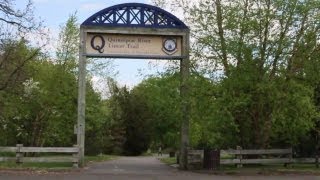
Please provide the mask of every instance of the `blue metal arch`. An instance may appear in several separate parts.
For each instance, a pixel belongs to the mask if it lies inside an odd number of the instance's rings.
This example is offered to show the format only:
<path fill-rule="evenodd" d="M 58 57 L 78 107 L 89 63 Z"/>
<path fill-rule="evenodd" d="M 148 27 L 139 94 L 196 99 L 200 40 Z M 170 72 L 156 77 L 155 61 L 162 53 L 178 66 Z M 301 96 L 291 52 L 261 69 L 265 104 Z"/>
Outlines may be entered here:
<path fill-rule="evenodd" d="M 117 27 L 137 27 L 158 28 L 170 28 L 185 29 L 189 28 L 180 20 L 172 14 L 158 7 L 146 4 L 138 3 L 123 3 L 125 4 L 120 4 L 106 8 L 96 13 L 84 21 L 80 26 L 94 26 Z"/>

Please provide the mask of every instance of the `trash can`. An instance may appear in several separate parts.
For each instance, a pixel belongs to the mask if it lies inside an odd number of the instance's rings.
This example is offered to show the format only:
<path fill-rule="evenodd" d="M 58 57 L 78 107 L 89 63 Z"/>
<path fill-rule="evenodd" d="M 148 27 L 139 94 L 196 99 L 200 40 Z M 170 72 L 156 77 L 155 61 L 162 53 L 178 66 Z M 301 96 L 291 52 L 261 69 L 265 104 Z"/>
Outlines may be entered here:
<path fill-rule="evenodd" d="M 180 157 L 180 153 L 178 152 L 176 155 L 176 163 L 179 164 Z"/>
<path fill-rule="evenodd" d="M 169 157 L 175 157 L 175 152 L 174 151 L 170 151 L 169 153 Z"/>
<path fill-rule="evenodd" d="M 213 170 L 219 169 L 220 165 L 220 150 L 214 150 L 208 149 L 210 150 L 204 150 L 204 154 L 203 163 L 204 169 Z"/>

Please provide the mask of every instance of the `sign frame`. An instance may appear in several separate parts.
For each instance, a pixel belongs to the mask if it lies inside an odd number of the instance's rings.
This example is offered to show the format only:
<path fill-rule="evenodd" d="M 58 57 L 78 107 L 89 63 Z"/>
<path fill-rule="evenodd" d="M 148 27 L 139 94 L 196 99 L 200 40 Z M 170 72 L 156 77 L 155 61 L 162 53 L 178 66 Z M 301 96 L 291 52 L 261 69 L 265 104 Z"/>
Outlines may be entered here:
<path fill-rule="evenodd" d="M 79 148 L 78 158 L 80 167 L 84 166 L 85 132 L 85 112 L 86 72 L 86 64 L 87 58 L 118 58 L 141 59 L 153 59 L 180 60 L 180 92 L 181 100 L 180 104 L 181 108 L 181 126 L 180 157 L 180 169 L 188 169 L 187 155 L 189 144 L 189 127 L 190 111 L 189 88 L 190 61 L 189 58 L 190 30 L 183 22 L 169 12 L 157 7 L 140 3 L 126 3 L 124 4 L 120 4 L 106 8 L 96 13 L 83 22 L 80 27 L 79 67 L 78 82 L 78 105 L 77 128 L 77 144 Z M 86 47 L 88 37 L 88 33 L 107 34 L 139 35 L 156 36 L 181 37 L 181 56 L 172 56 L 168 55 L 164 56 L 140 55 L 116 55 L 94 54 L 88 54 Z"/>
<path fill-rule="evenodd" d="M 84 27 L 81 29 L 82 39 L 83 43 L 86 43 L 88 34 L 99 34 L 104 35 L 102 34 L 119 35 L 129 35 L 150 36 L 172 37 L 177 37 L 181 38 L 181 51 L 184 51 L 184 44 L 183 40 L 186 38 L 186 34 L 188 33 L 189 35 L 189 31 L 187 32 L 183 31 L 175 29 L 170 29 L 166 28 L 160 29 L 152 29 L 152 30 L 144 28 L 133 28 L 135 29 L 129 28 L 114 28 L 116 27 L 106 29 L 104 28 Z M 96 54 L 84 53 L 85 56 L 89 58 L 118 58 L 139 59 L 182 59 L 186 58 L 187 55 L 183 52 L 181 52 L 181 56 L 174 56 L 168 55 L 164 56 L 144 55 L 120 55 L 122 54 L 116 55 Z M 86 48 L 85 50 L 84 48 L 85 52 L 87 52 Z"/>

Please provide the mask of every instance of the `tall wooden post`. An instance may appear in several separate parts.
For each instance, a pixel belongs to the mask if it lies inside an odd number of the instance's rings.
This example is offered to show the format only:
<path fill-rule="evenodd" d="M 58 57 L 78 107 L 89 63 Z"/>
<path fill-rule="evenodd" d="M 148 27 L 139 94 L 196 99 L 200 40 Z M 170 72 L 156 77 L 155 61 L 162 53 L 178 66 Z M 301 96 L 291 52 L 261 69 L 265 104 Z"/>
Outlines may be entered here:
<path fill-rule="evenodd" d="M 79 166 L 82 167 L 84 166 L 84 152 L 85 132 L 85 100 L 86 80 L 86 57 L 84 53 L 85 51 L 85 34 L 81 28 L 80 30 L 80 34 L 79 63 L 78 87 L 78 106 L 77 127 L 77 144 L 79 148 L 79 152 L 78 156 L 79 160 Z"/>
<path fill-rule="evenodd" d="M 189 88 L 189 73 L 190 75 L 189 68 L 190 64 L 189 55 L 189 33 L 188 31 L 184 37 L 183 35 L 183 44 L 182 42 L 183 48 L 182 47 L 184 59 L 183 57 L 180 62 L 181 86 L 180 88 L 181 104 L 181 135 L 180 156 L 180 161 L 179 159 L 181 169 L 187 170 L 188 166 L 188 159 L 189 137 L 189 127 L 190 111 Z"/>

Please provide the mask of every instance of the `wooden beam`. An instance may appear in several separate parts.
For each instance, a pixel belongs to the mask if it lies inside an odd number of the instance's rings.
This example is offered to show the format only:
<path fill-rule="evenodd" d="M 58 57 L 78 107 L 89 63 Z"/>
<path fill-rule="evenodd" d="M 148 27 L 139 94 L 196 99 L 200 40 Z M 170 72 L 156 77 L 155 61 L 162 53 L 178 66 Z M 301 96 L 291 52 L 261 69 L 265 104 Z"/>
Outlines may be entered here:
<path fill-rule="evenodd" d="M 16 161 L 16 157 L 0 157 L 0 162 L 14 161 L 15 162 Z"/>
<path fill-rule="evenodd" d="M 188 168 L 188 159 L 189 137 L 189 128 L 190 110 L 189 89 L 190 91 L 189 80 L 189 76 L 190 72 L 189 68 L 190 64 L 189 55 L 189 31 L 187 34 L 183 36 L 182 40 L 182 44 L 183 48 L 182 49 L 182 53 L 185 58 L 181 59 L 180 64 L 180 72 L 181 80 L 180 85 L 181 107 L 181 133 L 180 152 L 180 169 L 187 170 Z"/>
<path fill-rule="evenodd" d="M 16 152 L 18 148 L 16 147 L 0 147 L 0 152 Z"/>
<path fill-rule="evenodd" d="M 276 154 L 290 154 L 292 153 L 292 149 L 290 148 L 288 149 L 268 149 L 248 150 L 221 150 L 222 155 L 223 154 L 238 155 L 259 155 Z"/>
<path fill-rule="evenodd" d="M 316 163 L 316 158 L 295 158 L 291 160 L 294 162 L 292 163 Z"/>
<path fill-rule="evenodd" d="M 224 165 L 231 164 L 239 164 L 240 163 L 240 159 L 220 159 L 220 164 L 226 164 Z"/>
<path fill-rule="evenodd" d="M 265 164 L 272 163 L 270 164 L 285 163 L 291 163 L 291 159 L 289 158 L 275 158 L 273 159 L 242 159 L 241 162 L 243 164 Z"/>
<path fill-rule="evenodd" d="M 21 147 L 20 152 L 24 152 L 23 153 L 28 152 L 32 152 L 41 153 L 46 152 L 63 153 L 78 153 L 79 151 L 79 149 L 75 147 Z"/>
<path fill-rule="evenodd" d="M 86 56 L 83 54 L 87 51 L 85 51 L 85 43 L 86 35 L 82 29 L 80 29 L 80 35 L 79 62 L 79 66 L 78 87 L 78 106 L 77 127 L 77 144 L 79 148 L 79 156 L 78 154 L 79 162 L 79 166 L 82 167 L 84 166 L 84 162 L 85 134 L 85 101 L 86 81 Z"/>
<path fill-rule="evenodd" d="M 75 163 L 73 162 L 78 162 L 78 159 L 74 157 L 60 157 L 56 156 L 58 157 L 24 157 L 22 158 L 22 162 L 70 162 Z"/>

